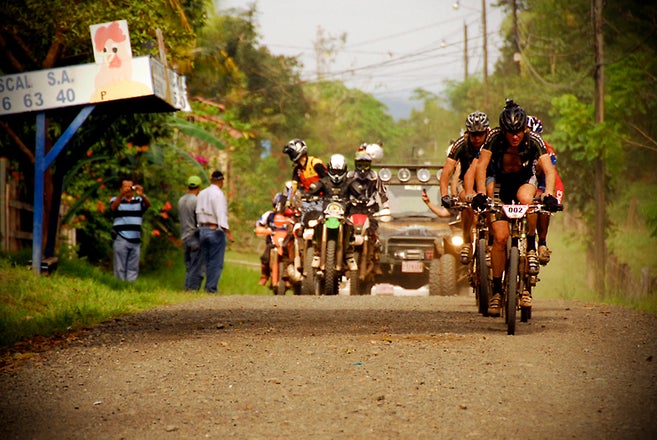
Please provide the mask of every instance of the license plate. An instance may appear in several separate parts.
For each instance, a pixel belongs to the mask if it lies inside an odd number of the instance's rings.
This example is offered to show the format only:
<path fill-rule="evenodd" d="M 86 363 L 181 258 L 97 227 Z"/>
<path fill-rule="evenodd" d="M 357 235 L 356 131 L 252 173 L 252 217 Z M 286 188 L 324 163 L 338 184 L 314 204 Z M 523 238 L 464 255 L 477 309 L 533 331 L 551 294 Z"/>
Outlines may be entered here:
<path fill-rule="evenodd" d="M 423 261 L 402 261 L 401 271 L 404 273 L 422 273 L 424 270 L 424 266 L 422 262 Z"/>

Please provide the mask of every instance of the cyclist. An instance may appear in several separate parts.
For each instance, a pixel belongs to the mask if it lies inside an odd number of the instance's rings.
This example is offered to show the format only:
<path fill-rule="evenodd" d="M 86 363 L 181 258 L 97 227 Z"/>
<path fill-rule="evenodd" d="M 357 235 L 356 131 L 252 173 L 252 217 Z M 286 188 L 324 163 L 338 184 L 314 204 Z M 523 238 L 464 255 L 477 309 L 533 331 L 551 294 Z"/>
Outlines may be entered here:
<path fill-rule="evenodd" d="M 510 203 L 514 201 L 524 204 L 532 204 L 537 188 L 536 165 L 539 165 L 545 174 L 546 186 L 543 196 L 543 202 L 549 210 L 555 208 L 558 202 L 554 195 L 556 175 L 544 142 L 540 136 L 527 128 L 527 113 L 512 100 L 507 99 L 506 104 L 499 117 L 499 127 L 490 131 L 480 153 L 476 168 L 475 178 L 477 194 L 473 199 L 472 205 L 475 210 L 485 210 L 489 197 L 493 197 L 498 184 L 499 188 L 499 197 L 503 203 Z M 509 232 L 508 222 L 502 217 L 491 218 L 491 230 L 494 240 L 491 253 L 493 278 L 493 294 L 489 302 L 489 316 L 500 316 L 502 280 L 506 259 L 506 249 Z M 527 235 L 527 254 L 530 273 L 538 274 L 539 266 L 536 251 L 535 235 Z M 523 292 L 519 302 L 521 307 L 531 307 L 532 299 L 529 292 Z M 536 215 L 531 213 L 528 217 L 528 231 L 536 231 Z"/>

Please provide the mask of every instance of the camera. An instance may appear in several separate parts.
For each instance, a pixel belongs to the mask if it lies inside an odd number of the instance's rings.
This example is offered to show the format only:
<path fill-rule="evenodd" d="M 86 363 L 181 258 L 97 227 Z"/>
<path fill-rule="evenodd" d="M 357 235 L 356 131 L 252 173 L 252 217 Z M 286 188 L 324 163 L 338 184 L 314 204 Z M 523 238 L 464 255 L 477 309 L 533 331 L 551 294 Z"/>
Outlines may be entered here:
<path fill-rule="evenodd" d="M 131 185 L 131 190 L 135 191 L 136 190 L 136 186 L 134 184 L 132 187 Z"/>

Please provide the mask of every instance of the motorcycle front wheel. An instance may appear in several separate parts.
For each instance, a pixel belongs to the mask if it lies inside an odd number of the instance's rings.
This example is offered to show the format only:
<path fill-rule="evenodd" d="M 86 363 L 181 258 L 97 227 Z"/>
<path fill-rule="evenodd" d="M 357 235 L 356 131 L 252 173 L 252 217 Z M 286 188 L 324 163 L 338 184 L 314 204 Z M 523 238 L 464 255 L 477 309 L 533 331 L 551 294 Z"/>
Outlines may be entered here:
<path fill-rule="evenodd" d="M 278 263 L 278 282 L 275 288 L 275 294 L 281 296 L 285 295 L 286 290 L 286 286 L 284 278 L 285 270 L 285 262 L 281 259 Z"/>
<path fill-rule="evenodd" d="M 326 244 L 326 258 L 324 280 L 324 295 L 338 295 L 338 290 L 339 276 L 336 268 L 337 264 L 336 256 L 337 252 L 337 241 L 334 239 L 329 239 Z"/>
<path fill-rule="evenodd" d="M 303 272 L 306 274 L 302 277 L 301 286 L 301 295 L 310 295 L 319 294 L 315 288 L 315 271 L 312 267 L 312 262 L 314 255 L 314 250 L 312 246 L 308 246 L 305 252 L 303 263 Z"/>

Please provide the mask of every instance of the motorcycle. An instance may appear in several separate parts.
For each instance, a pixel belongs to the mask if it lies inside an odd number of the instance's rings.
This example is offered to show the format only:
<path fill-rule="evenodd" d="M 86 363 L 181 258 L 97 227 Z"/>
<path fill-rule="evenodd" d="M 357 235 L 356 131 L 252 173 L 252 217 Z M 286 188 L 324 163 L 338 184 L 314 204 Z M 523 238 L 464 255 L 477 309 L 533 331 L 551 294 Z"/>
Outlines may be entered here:
<path fill-rule="evenodd" d="M 354 206 L 353 213 L 349 216 L 348 221 L 353 227 L 352 235 L 350 243 L 354 250 L 354 257 L 359 270 L 349 272 L 350 288 L 350 295 L 369 295 L 373 286 L 378 262 L 376 244 L 377 246 L 377 239 L 371 227 L 371 219 L 366 209 L 357 209 L 364 203 L 353 199 L 351 204 Z"/>
<path fill-rule="evenodd" d="M 301 295 L 315 295 L 315 272 L 312 267 L 312 263 L 315 252 L 314 249 L 314 244 L 317 225 L 319 224 L 318 216 L 313 213 L 307 213 L 303 218 L 298 210 L 297 222 L 295 225 L 294 232 L 297 250 L 296 262 L 297 270 L 302 274 L 301 287 Z M 318 197 L 313 197 L 307 201 L 315 202 L 319 200 Z"/>
<path fill-rule="evenodd" d="M 347 268 L 344 262 L 344 253 L 348 243 L 348 220 L 345 215 L 346 205 L 345 200 L 337 196 L 332 196 L 325 199 L 324 208 L 317 224 L 319 236 L 319 252 L 320 260 L 319 267 L 315 273 L 315 294 L 334 295 L 338 294 L 339 284 L 342 278 L 347 273 Z"/>
<path fill-rule="evenodd" d="M 257 226 L 255 230 L 255 234 L 260 237 L 270 236 L 272 243 L 270 250 L 269 260 L 270 272 L 270 287 L 275 295 L 284 295 L 288 289 L 292 289 L 295 295 L 300 294 L 302 277 L 295 265 L 295 257 L 298 255 L 297 244 L 293 233 L 294 223 L 291 210 L 287 209 L 281 213 L 277 210 L 274 216 L 272 227 Z"/>

